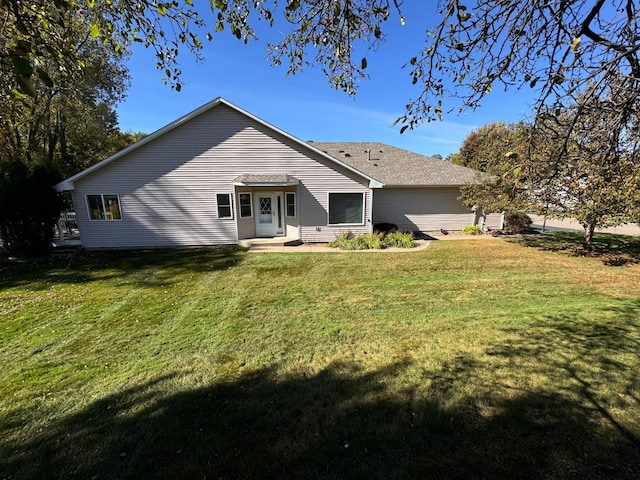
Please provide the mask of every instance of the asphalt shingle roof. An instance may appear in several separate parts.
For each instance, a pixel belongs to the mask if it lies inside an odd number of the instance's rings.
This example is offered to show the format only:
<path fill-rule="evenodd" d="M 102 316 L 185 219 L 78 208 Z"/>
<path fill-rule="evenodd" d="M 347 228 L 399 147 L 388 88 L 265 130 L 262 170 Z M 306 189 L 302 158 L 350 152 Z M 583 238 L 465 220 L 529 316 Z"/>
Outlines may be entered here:
<path fill-rule="evenodd" d="M 283 174 L 244 174 L 234 179 L 233 182 L 240 183 L 256 183 L 258 184 L 263 183 L 270 184 L 268 183 L 281 184 L 297 184 L 299 180 L 285 173 Z"/>
<path fill-rule="evenodd" d="M 457 186 L 477 182 L 479 172 L 465 167 L 452 164 L 446 161 L 405 150 L 381 143 L 375 142 L 320 142 L 310 141 L 309 144 L 387 186 Z"/>

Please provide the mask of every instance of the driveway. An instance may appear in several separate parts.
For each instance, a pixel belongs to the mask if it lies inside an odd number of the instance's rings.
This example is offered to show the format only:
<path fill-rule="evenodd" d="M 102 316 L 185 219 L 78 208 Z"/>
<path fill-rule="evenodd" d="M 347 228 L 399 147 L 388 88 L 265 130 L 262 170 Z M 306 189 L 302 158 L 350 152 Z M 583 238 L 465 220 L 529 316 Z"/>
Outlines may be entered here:
<path fill-rule="evenodd" d="M 583 227 L 576 221 L 568 219 L 551 219 L 547 218 L 545 229 L 549 230 L 572 231 L 584 231 Z M 640 228 L 638 225 L 630 224 L 627 224 L 611 228 L 598 229 L 595 231 L 615 234 L 636 236 L 640 236 Z M 533 221 L 532 228 L 538 229 L 542 229 L 544 221 L 544 217 L 539 215 L 529 214 L 529 215 Z"/>

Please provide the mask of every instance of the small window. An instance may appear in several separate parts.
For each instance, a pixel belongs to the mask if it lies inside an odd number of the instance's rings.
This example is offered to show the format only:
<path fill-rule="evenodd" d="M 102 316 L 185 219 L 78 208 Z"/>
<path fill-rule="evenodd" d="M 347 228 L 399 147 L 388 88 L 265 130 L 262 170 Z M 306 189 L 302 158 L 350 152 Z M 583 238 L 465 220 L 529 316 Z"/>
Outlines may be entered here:
<path fill-rule="evenodd" d="M 87 195 L 87 202 L 89 213 L 89 218 L 92 220 L 121 220 L 121 210 L 118 195 Z"/>
<path fill-rule="evenodd" d="M 286 202 L 286 216 L 289 217 L 295 217 L 296 215 L 295 198 L 295 193 L 291 192 L 287 192 L 286 194 L 285 192 Z"/>
<path fill-rule="evenodd" d="M 352 225 L 364 225 L 364 193 L 358 192 L 356 193 L 329 193 L 329 203 L 328 207 L 329 213 L 329 225 L 341 225 L 345 224 Z"/>
<path fill-rule="evenodd" d="M 231 195 L 230 193 L 221 193 L 217 194 L 216 193 L 217 213 L 218 218 L 222 219 L 226 219 L 233 218 L 232 212 Z"/>
<path fill-rule="evenodd" d="M 239 214 L 241 218 L 252 217 L 252 210 L 251 193 L 238 193 Z"/>

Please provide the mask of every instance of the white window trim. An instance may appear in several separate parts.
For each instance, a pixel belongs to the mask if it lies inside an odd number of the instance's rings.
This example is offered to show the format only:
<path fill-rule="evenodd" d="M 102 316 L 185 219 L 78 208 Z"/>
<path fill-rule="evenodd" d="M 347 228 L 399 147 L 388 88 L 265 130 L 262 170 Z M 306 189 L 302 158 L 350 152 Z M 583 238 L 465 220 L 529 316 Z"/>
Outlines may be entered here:
<path fill-rule="evenodd" d="M 365 225 L 366 196 L 366 192 L 360 191 L 328 191 L 327 194 L 327 226 L 338 226 L 340 227 L 345 226 L 361 226 Z M 362 197 L 362 219 L 360 223 L 330 223 L 330 194 L 360 194 Z"/>
<path fill-rule="evenodd" d="M 238 218 L 253 218 L 253 196 L 251 192 L 239 192 L 238 191 L 237 196 Z M 249 199 L 250 215 L 246 216 L 242 216 L 242 205 L 240 199 L 240 195 L 249 195 Z"/>
<path fill-rule="evenodd" d="M 87 211 L 87 217 L 89 221 L 103 222 L 107 221 L 108 222 L 116 221 L 114 222 L 122 221 L 123 217 L 122 204 L 120 198 L 118 194 L 96 194 L 85 194 L 85 200 Z M 98 196 L 101 198 L 102 206 L 105 218 L 99 219 L 95 219 L 91 218 L 91 211 L 88 198 L 90 196 Z M 107 212 L 105 203 L 104 198 L 106 196 L 116 196 L 120 213 L 120 219 L 106 218 L 106 217 L 111 214 Z"/>
<path fill-rule="evenodd" d="M 297 202 L 297 197 L 295 193 L 296 192 L 284 192 L 285 198 L 285 217 L 292 218 L 296 218 L 297 216 L 298 209 Z M 287 196 L 289 195 L 293 195 L 293 199 L 294 213 L 292 216 L 288 215 L 288 211 Z"/>
<path fill-rule="evenodd" d="M 218 219 L 234 219 L 233 210 L 233 194 L 229 192 L 218 192 L 215 194 L 216 210 L 216 214 Z M 220 206 L 218 203 L 218 195 L 226 195 L 229 200 L 229 212 L 230 212 L 229 216 L 220 216 Z"/>

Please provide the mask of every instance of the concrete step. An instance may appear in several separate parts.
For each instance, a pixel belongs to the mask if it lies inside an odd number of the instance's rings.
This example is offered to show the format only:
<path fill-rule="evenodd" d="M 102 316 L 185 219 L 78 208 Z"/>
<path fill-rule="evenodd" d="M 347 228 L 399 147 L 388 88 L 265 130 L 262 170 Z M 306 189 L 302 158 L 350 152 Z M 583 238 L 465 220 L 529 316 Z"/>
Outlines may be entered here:
<path fill-rule="evenodd" d="M 270 237 L 266 238 L 258 238 L 242 239 L 237 242 L 242 247 L 246 248 L 250 248 L 253 246 L 291 246 L 300 245 L 304 242 L 296 238 L 290 237 Z"/>

